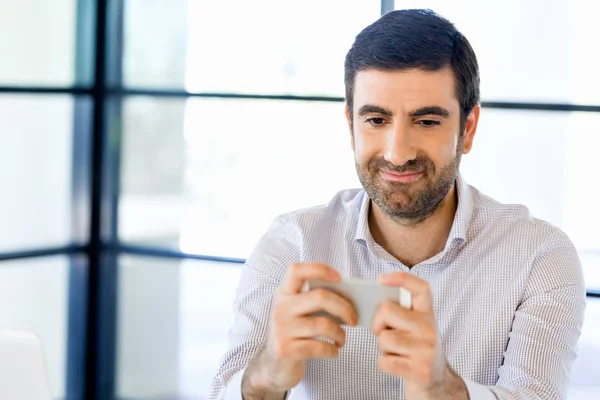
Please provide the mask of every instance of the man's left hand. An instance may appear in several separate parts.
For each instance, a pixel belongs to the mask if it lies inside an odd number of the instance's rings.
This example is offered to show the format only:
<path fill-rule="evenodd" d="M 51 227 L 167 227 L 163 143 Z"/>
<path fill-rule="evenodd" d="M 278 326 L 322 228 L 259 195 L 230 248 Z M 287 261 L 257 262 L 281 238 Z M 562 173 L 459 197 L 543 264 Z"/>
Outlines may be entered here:
<path fill-rule="evenodd" d="M 412 293 L 412 309 L 403 308 L 399 304 L 391 302 L 382 303 L 374 317 L 371 329 L 379 340 L 379 349 L 382 354 L 378 365 L 382 371 L 404 379 L 406 396 L 408 400 L 437 399 L 470 399 L 463 380 L 448 366 L 437 328 L 430 288 L 427 282 L 413 275 L 403 272 L 380 275 L 380 282 L 387 286 L 402 287 Z"/>

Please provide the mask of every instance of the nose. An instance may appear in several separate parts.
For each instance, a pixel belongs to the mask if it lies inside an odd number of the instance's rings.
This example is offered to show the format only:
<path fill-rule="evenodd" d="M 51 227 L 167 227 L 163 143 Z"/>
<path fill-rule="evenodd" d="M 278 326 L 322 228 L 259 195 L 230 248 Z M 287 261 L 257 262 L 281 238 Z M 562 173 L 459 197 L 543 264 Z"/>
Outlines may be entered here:
<path fill-rule="evenodd" d="M 409 161 L 417 158 L 417 150 L 412 141 L 411 136 L 407 129 L 399 124 L 393 126 L 391 130 L 388 133 L 385 152 L 384 156 L 385 160 L 400 167 Z"/>

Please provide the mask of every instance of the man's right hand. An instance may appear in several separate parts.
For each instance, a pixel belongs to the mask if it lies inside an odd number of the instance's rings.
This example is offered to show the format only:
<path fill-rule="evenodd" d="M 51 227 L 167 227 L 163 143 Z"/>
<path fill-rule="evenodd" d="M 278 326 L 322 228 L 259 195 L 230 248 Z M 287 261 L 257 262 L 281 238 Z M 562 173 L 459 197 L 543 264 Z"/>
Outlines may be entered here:
<path fill-rule="evenodd" d="M 322 310 L 340 318 L 346 324 L 353 326 L 357 325 L 357 314 L 351 303 L 333 292 L 318 288 L 305 293 L 300 293 L 305 280 L 315 279 L 336 283 L 342 278 L 338 272 L 325 264 L 315 263 L 296 263 L 291 266 L 273 299 L 271 318 L 268 335 L 265 344 L 248 366 L 242 380 L 242 393 L 245 400 L 257 398 L 266 399 L 274 398 L 282 399 L 286 391 L 296 386 L 303 379 L 306 360 L 314 358 L 337 358 L 340 349 L 345 343 L 345 332 L 340 325 L 327 317 L 309 315 Z M 335 345 L 322 340 L 316 340 L 317 336 L 332 340 Z"/>

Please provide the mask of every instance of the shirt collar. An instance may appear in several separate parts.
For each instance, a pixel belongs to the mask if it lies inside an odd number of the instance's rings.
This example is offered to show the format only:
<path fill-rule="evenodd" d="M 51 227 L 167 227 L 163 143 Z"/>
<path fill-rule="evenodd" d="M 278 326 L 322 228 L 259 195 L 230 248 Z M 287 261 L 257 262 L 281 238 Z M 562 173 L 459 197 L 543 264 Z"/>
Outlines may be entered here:
<path fill-rule="evenodd" d="M 459 173 L 454 185 L 457 190 L 457 196 L 458 200 L 457 209 L 451 230 L 447 241 L 446 248 L 455 241 L 459 241 L 461 245 L 466 243 L 467 237 L 466 237 L 473 210 L 473 200 L 470 186 L 464 180 Z M 367 243 L 372 243 L 373 239 L 369 229 L 368 219 L 370 203 L 370 198 L 364 190 L 361 202 L 355 236 L 355 240 Z"/>
<path fill-rule="evenodd" d="M 457 196 L 458 200 L 457 209 L 446 247 L 456 239 L 460 240 L 461 244 L 466 243 L 468 228 L 470 223 L 473 210 L 473 198 L 470 187 L 465 181 L 459 173 L 456 180 L 455 186 L 457 190 Z"/>

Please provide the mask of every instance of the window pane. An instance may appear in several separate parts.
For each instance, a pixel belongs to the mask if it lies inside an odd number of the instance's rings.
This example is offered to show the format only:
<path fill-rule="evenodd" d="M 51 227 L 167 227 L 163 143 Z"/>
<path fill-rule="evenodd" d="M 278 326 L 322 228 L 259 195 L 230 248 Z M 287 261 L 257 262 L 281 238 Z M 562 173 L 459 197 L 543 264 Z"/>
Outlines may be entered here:
<path fill-rule="evenodd" d="M 572 374 L 571 385 L 568 397 L 571 400 L 594 400 L 600 398 L 600 373 L 596 367 L 600 354 L 600 335 L 597 334 L 600 329 L 600 299 L 588 298 L 587 301 L 586 314 L 581 338 L 579 342 L 579 355 L 575 363 Z"/>
<path fill-rule="evenodd" d="M 73 85 L 75 78 L 75 43 L 77 0 L 21 0 L 17 1 L 9 0 L 0 0 L 0 24 L 2 31 L 0 38 L 0 51 L 2 58 L 0 65 L 0 85 L 41 85 L 58 86 Z"/>
<path fill-rule="evenodd" d="M 125 41 L 124 76 L 127 86 L 176 87 L 192 91 L 215 92 L 296 94 L 343 96 L 343 64 L 345 55 L 357 33 L 379 16 L 380 0 L 310 0 L 287 2 L 276 0 L 231 0 L 224 2 L 210 0 L 174 1 L 128 0 L 126 4 L 125 14 L 126 28 Z"/>
<path fill-rule="evenodd" d="M 600 222 L 600 212 L 596 203 L 600 195 L 600 189 L 592 179 L 596 149 L 600 146 L 600 134 L 588 127 L 600 125 L 600 114 L 518 111 L 483 109 L 472 152 L 463 157 L 461 170 L 466 180 L 486 194 L 504 203 L 515 203 L 527 205 L 533 216 L 547 221 L 564 230 L 574 242 L 580 252 L 588 287 L 600 289 L 600 236 L 596 233 Z"/>
<path fill-rule="evenodd" d="M 70 259 L 63 256 L 0 262 L 0 304 L 6 305 L 0 308 L 0 328 L 33 331 L 41 337 L 43 344 L 47 369 L 52 394 L 55 399 L 65 398 L 67 342 L 68 300 Z"/>
<path fill-rule="evenodd" d="M 600 3 L 583 0 L 532 0 L 528 1 L 512 0 L 489 2 L 470 0 L 396 0 L 396 8 L 430 8 L 454 22 L 471 43 L 480 62 L 482 96 L 483 100 L 540 101 L 600 104 L 600 80 L 591 78 L 597 75 L 597 66 L 600 61 L 600 52 L 589 50 L 597 47 L 596 39 L 600 34 L 600 28 L 595 18 L 600 12 Z"/>
<path fill-rule="evenodd" d="M 135 98 L 125 102 L 124 120 L 123 183 L 119 217 L 119 232 L 122 240 L 152 244 L 168 245 L 187 252 L 245 258 L 276 215 L 296 209 L 326 203 L 340 189 L 360 186 L 355 171 L 348 129 L 343 113 L 343 103 L 256 100 L 201 99 L 171 100 Z"/>
<path fill-rule="evenodd" d="M 241 271 L 241 265 L 208 261 L 160 259 L 144 257 L 125 256 L 120 259 L 118 315 L 117 397 L 127 399 L 176 398 L 203 399 L 221 359 L 228 347 L 228 332 L 233 322 L 232 306 Z"/>
<path fill-rule="evenodd" d="M 87 228 L 80 225 L 75 226 L 72 222 L 82 223 L 84 221 L 72 221 L 72 216 L 76 207 L 81 206 L 72 201 L 73 180 L 72 176 L 74 148 L 78 155 L 76 159 L 88 159 L 86 149 L 82 149 L 74 143 L 73 129 L 75 100 L 68 96 L 0 95 L 0 186 L 4 192 L 0 200 L 0 252 L 13 251 L 26 248 L 64 245 L 70 242 L 74 235 L 85 240 L 80 234 L 87 232 Z M 77 100 L 77 105 L 81 111 L 80 118 L 89 114 L 89 102 L 85 100 Z M 75 167 L 84 170 L 88 167 L 85 163 Z"/>

